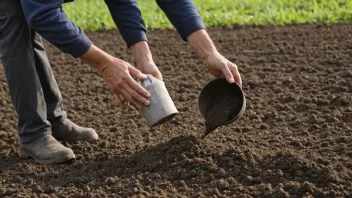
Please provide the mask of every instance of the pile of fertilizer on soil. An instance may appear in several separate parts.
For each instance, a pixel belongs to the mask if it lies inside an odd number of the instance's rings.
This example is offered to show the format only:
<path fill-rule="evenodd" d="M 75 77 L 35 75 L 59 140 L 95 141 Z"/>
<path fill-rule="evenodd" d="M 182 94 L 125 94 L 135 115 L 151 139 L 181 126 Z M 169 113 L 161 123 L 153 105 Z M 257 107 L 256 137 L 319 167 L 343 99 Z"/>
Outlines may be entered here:
<path fill-rule="evenodd" d="M 205 124 L 206 130 L 204 136 L 203 134 L 203 138 L 210 133 L 220 126 L 227 124 L 230 120 L 234 118 L 241 110 L 243 102 L 243 101 L 242 97 L 233 94 L 224 97 L 220 97 L 210 100 L 206 108 L 205 119 L 206 119 Z"/>

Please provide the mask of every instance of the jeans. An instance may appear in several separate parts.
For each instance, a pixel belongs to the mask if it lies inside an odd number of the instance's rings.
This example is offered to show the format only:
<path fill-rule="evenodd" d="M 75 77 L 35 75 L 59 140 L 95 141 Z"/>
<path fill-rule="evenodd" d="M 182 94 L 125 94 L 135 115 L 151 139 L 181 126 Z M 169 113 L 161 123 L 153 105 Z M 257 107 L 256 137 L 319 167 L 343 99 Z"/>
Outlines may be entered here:
<path fill-rule="evenodd" d="M 20 138 L 20 142 L 25 144 L 36 140 L 48 134 L 51 134 L 51 127 L 54 127 L 66 119 L 66 113 L 63 108 L 62 97 L 50 65 L 40 36 L 33 30 L 29 27 L 25 19 L 19 0 L 0 0 L 0 59 L 3 65 L 13 105 L 17 113 L 18 119 L 18 133 Z"/>

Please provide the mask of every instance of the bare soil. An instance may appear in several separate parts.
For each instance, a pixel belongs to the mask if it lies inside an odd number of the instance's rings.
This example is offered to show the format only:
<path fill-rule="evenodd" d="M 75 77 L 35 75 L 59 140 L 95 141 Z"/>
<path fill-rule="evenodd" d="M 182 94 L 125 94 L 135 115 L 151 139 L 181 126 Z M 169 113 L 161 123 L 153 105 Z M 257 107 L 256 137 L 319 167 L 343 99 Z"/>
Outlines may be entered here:
<path fill-rule="evenodd" d="M 56 77 L 64 98 L 64 103 L 70 119 L 81 125 L 96 128 L 101 139 L 93 144 L 82 142 L 62 142 L 73 149 L 77 157 L 71 164 L 39 165 L 31 161 L 18 158 L 18 138 L 16 130 L 16 115 L 11 104 L 3 70 L 0 68 L 0 197 L 146 197 L 201 197 L 205 196 L 230 197 L 352 197 L 352 22 L 329 25 L 306 24 L 282 26 L 235 26 L 231 28 L 216 28 L 209 31 L 219 50 L 230 60 L 237 64 L 242 75 L 247 102 L 247 110 L 242 118 L 229 126 L 219 128 L 204 139 L 200 139 L 205 130 L 204 121 L 198 110 L 197 103 L 198 95 L 202 87 L 213 78 L 205 70 L 200 60 L 187 44 L 180 39 L 176 32 L 171 30 L 149 32 L 149 42 L 154 58 L 162 73 L 171 96 L 180 112 L 176 117 L 166 124 L 149 129 L 141 116 L 132 109 L 120 110 L 115 103 L 114 98 L 98 73 L 86 64 L 60 52 L 47 43 L 47 50 Z M 133 63 L 129 51 L 116 31 L 101 31 L 87 34 L 94 43 L 111 54 Z"/>

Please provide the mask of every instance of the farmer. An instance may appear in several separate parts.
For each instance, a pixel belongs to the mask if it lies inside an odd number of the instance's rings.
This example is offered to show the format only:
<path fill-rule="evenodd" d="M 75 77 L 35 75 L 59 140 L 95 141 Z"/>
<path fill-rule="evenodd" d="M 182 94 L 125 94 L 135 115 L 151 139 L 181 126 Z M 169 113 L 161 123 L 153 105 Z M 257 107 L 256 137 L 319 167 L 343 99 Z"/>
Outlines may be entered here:
<path fill-rule="evenodd" d="M 41 36 L 65 53 L 69 53 L 75 58 L 79 58 L 93 66 L 99 71 L 114 94 L 118 105 L 125 108 L 130 104 L 140 111 L 143 105 L 149 105 L 150 94 L 131 77 L 141 80 L 146 78 L 146 74 L 153 74 L 156 78 L 163 79 L 161 74 L 154 62 L 147 43 L 146 28 L 135 0 L 105 0 L 115 23 L 128 46 L 132 50 L 132 54 L 136 62 L 136 68 L 124 61 L 108 54 L 94 45 L 86 36 L 82 30 L 67 18 L 61 6 L 65 0 L 0 0 L 0 56 L 6 75 L 12 101 L 18 116 L 18 133 L 20 138 L 19 155 L 23 157 L 31 157 L 40 163 L 60 163 L 75 157 L 72 150 L 63 146 L 57 139 L 71 141 L 78 140 L 91 142 L 99 138 L 94 129 L 81 127 L 68 120 L 62 104 L 62 97 L 52 71 L 42 43 Z M 203 62 L 207 70 L 214 76 L 225 76 L 230 83 L 236 82 L 241 84 L 241 79 L 236 65 L 224 58 L 216 49 L 205 29 L 197 10 L 192 0 L 157 0 L 158 5 L 166 14 L 179 33 L 182 39 L 188 42 L 195 50 Z"/>

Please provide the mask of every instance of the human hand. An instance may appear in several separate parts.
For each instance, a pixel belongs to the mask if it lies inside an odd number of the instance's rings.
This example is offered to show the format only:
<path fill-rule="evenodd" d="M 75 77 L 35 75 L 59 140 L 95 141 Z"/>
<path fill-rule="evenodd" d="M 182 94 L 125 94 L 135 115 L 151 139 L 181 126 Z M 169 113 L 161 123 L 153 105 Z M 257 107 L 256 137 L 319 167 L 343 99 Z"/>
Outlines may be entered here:
<path fill-rule="evenodd" d="M 155 64 L 153 60 L 152 55 L 149 48 L 148 43 L 145 41 L 141 41 L 131 46 L 132 54 L 133 58 L 135 59 L 135 63 L 136 67 L 137 68 L 142 72 L 146 74 L 150 74 L 159 79 L 162 80 L 162 76 L 161 73 L 158 68 Z"/>
<path fill-rule="evenodd" d="M 208 70 L 209 73 L 217 77 L 225 76 L 228 82 L 231 83 L 237 82 L 241 87 L 242 85 L 241 77 L 239 73 L 236 65 L 228 60 L 219 53 L 216 48 L 213 42 L 208 34 L 205 29 L 201 29 L 194 32 L 187 37 L 187 40 L 190 44 L 196 51 L 199 56 L 202 60 L 204 65 Z"/>
<path fill-rule="evenodd" d="M 142 111 L 142 104 L 147 106 L 151 103 L 147 100 L 150 96 L 150 93 L 146 90 L 138 83 L 132 78 L 132 76 L 140 80 L 145 80 L 147 76 L 132 66 L 128 63 L 122 60 L 113 57 L 100 49 L 94 45 L 91 45 L 87 52 L 86 52 L 81 56 L 79 58 L 91 65 L 95 67 L 102 75 L 104 79 L 115 95 L 116 100 L 117 104 L 122 106 L 122 108 L 126 108 L 131 103 L 137 110 Z"/>
<path fill-rule="evenodd" d="M 208 55 L 203 58 L 203 63 L 206 68 L 207 68 L 208 72 L 216 77 L 219 77 L 224 76 L 230 84 L 231 83 L 237 82 L 242 88 L 242 81 L 237 66 L 233 63 L 228 60 L 219 53 L 215 52 Z"/>
<path fill-rule="evenodd" d="M 124 110 L 130 103 L 136 109 L 140 111 L 142 110 L 142 104 L 147 106 L 151 103 L 147 100 L 150 96 L 150 93 L 146 90 L 138 83 L 132 78 L 132 76 L 140 80 L 146 80 L 146 75 L 141 72 L 137 69 L 132 66 L 128 63 L 122 60 L 116 58 L 112 58 L 112 59 L 104 64 L 106 65 L 101 68 L 104 68 L 100 71 L 104 79 L 113 92 L 114 92 L 117 104 L 121 106 Z"/>

